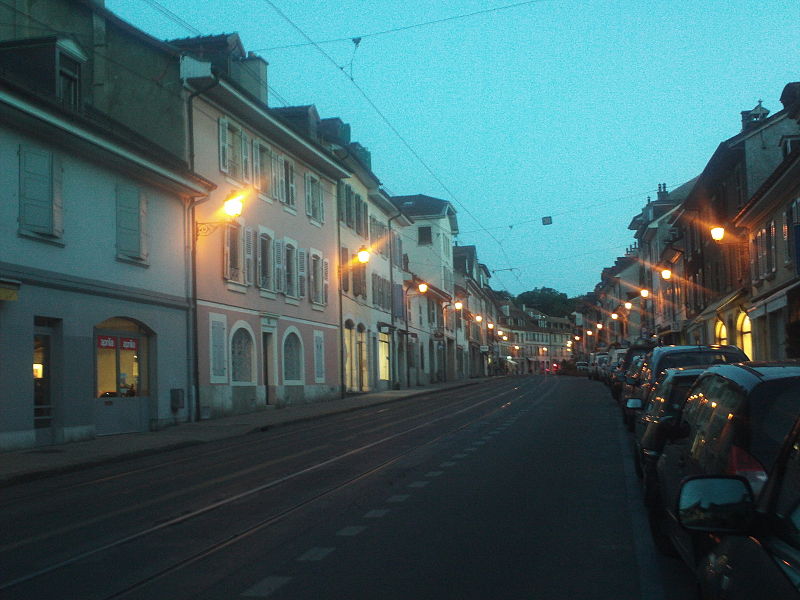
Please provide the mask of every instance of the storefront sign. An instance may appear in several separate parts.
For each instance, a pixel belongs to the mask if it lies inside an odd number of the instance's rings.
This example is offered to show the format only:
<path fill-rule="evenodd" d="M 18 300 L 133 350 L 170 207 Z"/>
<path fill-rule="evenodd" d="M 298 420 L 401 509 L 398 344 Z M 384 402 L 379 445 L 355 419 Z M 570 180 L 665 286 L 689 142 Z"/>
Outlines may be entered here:
<path fill-rule="evenodd" d="M 137 338 L 120 338 L 120 344 L 121 350 L 137 351 Z"/>
<path fill-rule="evenodd" d="M 97 347 L 101 349 L 116 349 L 116 338 L 112 336 L 106 336 L 99 335 L 97 338 Z"/>

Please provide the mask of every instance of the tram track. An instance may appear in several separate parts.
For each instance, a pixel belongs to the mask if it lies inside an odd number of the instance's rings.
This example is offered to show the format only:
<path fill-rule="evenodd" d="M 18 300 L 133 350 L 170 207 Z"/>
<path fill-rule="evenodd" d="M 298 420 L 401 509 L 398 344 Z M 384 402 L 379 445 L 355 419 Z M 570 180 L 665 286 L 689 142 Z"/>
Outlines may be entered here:
<path fill-rule="evenodd" d="M 515 392 L 521 397 L 528 391 L 520 391 L 521 387 L 510 381 L 508 385 L 488 398 L 475 402 L 471 401 L 482 395 L 478 392 L 460 396 L 452 401 L 439 405 L 435 409 L 409 416 L 383 425 L 378 430 L 406 425 L 403 429 L 335 455 L 262 484 L 244 490 L 185 513 L 76 554 L 68 558 L 18 576 L 11 580 L 0 584 L 0 591 L 13 589 L 74 565 L 180 524 L 188 523 L 210 513 L 235 504 L 245 499 L 276 489 L 289 482 L 317 472 L 428 427 L 459 417 Z M 133 585 L 104 597 L 109 599 L 122 597 L 154 580 L 223 549 L 235 542 L 277 523 L 291 515 L 386 468 L 408 454 L 443 437 L 488 417 L 503 408 L 501 403 L 488 412 L 484 412 L 441 433 L 435 437 L 403 449 L 346 479 L 329 486 L 298 502 L 266 516 L 246 527 L 144 577 Z M 453 411 L 453 404 L 469 402 L 469 404 Z"/>

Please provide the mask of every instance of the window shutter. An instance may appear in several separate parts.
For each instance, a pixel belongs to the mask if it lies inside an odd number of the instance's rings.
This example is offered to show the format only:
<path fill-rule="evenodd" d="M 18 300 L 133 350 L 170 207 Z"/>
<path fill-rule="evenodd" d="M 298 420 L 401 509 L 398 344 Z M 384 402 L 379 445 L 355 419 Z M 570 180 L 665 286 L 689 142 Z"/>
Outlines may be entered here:
<path fill-rule="evenodd" d="M 285 168 L 286 202 L 291 206 L 295 206 L 296 202 L 296 184 L 295 179 L 294 166 L 292 161 L 284 160 Z"/>
<path fill-rule="evenodd" d="M 273 198 L 280 201 L 282 197 L 281 184 L 282 178 L 281 174 L 282 168 L 280 157 L 277 153 L 273 152 L 271 154 L 271 171 L 270 194 Z"/>
<path fill-rule="evenodd" d="M 141 233 L 140 228 L 141 220 L 140 197 L 138 189 L 130 185 L 118 184 L 116 188 L 116 242 L 118 254 L 138 258 L 141 253 Z"/>
<path fill-rule="evenodd" d="M 274 240 L 273 245 L 274 269 L 273 274 L 275 291 L 284 292 L 286 284 L 285 279 L 285 272 L 283 262 L 284 253 L 283 242 L 280 240 Z"/>
<path fill-rule="evenodd" d="M 265 237 L 256 233 L 255 236 L 256 243 L 255 256 L 255 276 L 256 286 L 260 288 L 266 288 L 266 276 L 264 269 L 265 262 L 264 257 L 266 251 L 265 244 Z"/>
<path fill-rule="evenodd" d="M 340 263 L 341 285 L 343 291 L 348 293 L 350 286 L 350 277 L 349 258 L 350 256 L 348 248 L 342 247 L 340 250 Z"/>
<path fill-rule="evenodd" d="M 372 301 L 373 305 L 380 306 L 379 293 L 378 282 L 377 277 L 378 277 L 376 273 L 373 273 L 371 277 L 372 283 Z"/>
<path fill-rule="evenodd" d="M 322 271 L 323 287 L 322 285 L 323 292 L 323 296 L 322 300 L 323 304 L 328 304 L 329 296 L 329 261 L 325 258 L 322 263 Z"/>
<path fill-rule="evenodd" d="M 345 185 L 343 181 L 339 180 L 337 183 L 337 190 L 336 194 L 337 202 L 338 217 L 339 221 L 344 222 L 345 220 Z"/>
<path fill-rule="evenodd" d="M 244 282 L 248 285 L 252 285 L 255 279 L 254 275 L 255 271 L 255 231 L 251 228 L 246 228 L 244 232 L 245 236 L 244 245 L 245 262 L 244 267 Z"/>
<path fill-rule="evenodd" d="M 305 211 L 307 216 L 313 216 L 312 203 L 313 205 L 312 180 L 310 176 L 307 172 L 304 177 L 304 185 L 305 207 Z"/>
<path fill-rule="evenodd" d="M 353 195 L 352 187 L 346 184 L 345 191 L 346 219 L 346 224 L 353 229 L 354 225 L 354 218 Z"/>
<path fill-rule="evenodd" d="M 771 220 L 769 227 L 769 247 L 768 251 L 769 261 L 769 271 L 774 273 L 777 269 L 776 236 L 776 228 L 775 221 Z"/>
<path fill-rule="evenodd" d="M 297 261 L 298 287 L 298 297 L 302 298 L 306 296 L 307 270 L 307 251 L 299 248 L 296 253 Z"/>
<path fill-rule="evenodd" d="M 148 208 L 148 199 L 144 191 L 140 190 L 139 193 L 139 223 L 140 245 L 140 253 L 138 258 L 145 260 L 148 256 L 148 220 L 147 216 Z"/>
<path fill-rule="evenodd" d="M 325 222 L 325 210 L 323 189 L 321 181 L 318 181 L 315 190 L 316 202 L 318 206 L 318 210 L 317 213 L 319 221 L 323 223 Z"/>
<path fill-rule="evenodd" d="M 242 176 L 245 181 L 250 182 L 251 180 L 250 146 L 250 138 L 243 130 L 241 133 L 241 144 L 242 166 Z"/>
<path fill-rule="evenodd" d="M 35 232 L 45 234 L 50 234 L 54 233 L 53 186 L 53 168 L 52 153 L 41 150 L 20 146 L 20 211 L 19 220 L 22 228 Z"/>
<path fill-rule="evenodd" d="M 211 321 L 211 375 L 215 377 L 226 377 L 226 359 L 225 355 L 226 345 L 225 341 L 226 337 L 225 328 L 225 323 L 218 321 Z"/>
<path fill-rule="evenodd" d="M 64 228 L 63 219 L 63 169 L 61 161 L 58 155 L 52 155 L 52 204 L 53 228 L 52 233 L 54 237 L 63 237 Z"/>
<path fill-rule="evenodd" d="M 253 156 L 253 184 L 256 189 L 261 190 L 261 147 L 257 140 L 253 140 L 252 148 Z"/>
<path fill-rule="evenodd" d="M 223 256 L 223 277 L 228 280 L 231 278 L 230 266 L 231 250 L 230 246 L 231 242 L 231 226 L 225 226 L 224 233 Z"/>
<path fill-rule="evenodd" d="M 228 140 L 228 120 L 224 117 L 220 117 L 218 124 L 219 136 L 219 152 L 220 170 L 225 173 L 229 172 Z"/>

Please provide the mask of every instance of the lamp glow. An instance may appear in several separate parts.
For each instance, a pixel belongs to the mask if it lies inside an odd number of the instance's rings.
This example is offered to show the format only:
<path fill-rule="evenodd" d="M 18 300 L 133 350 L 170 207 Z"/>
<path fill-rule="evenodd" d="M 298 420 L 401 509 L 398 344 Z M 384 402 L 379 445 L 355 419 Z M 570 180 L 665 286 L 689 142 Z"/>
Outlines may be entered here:
<path fill-rule="evenodd" d="M 593 335 L 593 332 L 591 330 L 587 330 L 586 333 L 586 335 L 591 336 Z"/>
<path fill-rule="evenodd" d="M 725 233 L 725 229 L 720 226 L 715 226 L 710 228 L 710 232 L 711 236 L 714 241 L 721 241 L 724 237 Z"/>
<path fill-rule="evenodd" d="M 667 269 L 665 269 L 661 271 L 661 276 L 664 280 L 668 280 L 670 279 L 672 275 L 671 270 Z"/>
<path fill-rule="evenodd" d="M 418 285 L 418 289 L 420 293 L 425 293 L 428 289 L 428 285 L 425 283 L 421 283 Z"/>
<path fill-rule="evenodd" d="M 640 292 L 641 297 L 646 298 L 648 297 L 650 292 L 646 289 L 642 289 Z"/>
<path fill-rule="evenodd" d="M 596 328 L 599 330 L 603 329 L 603 324 L 601 323 L 596 323 Z"/>
<path fill-rule="evenodd" d="M 357 258 L 360 263 L 364 264 L 370 261 L 370 252 L 365 246 L 361 246 L 357 254 Z"/>
<path fill-rule="evenodd" d="M 632 303 L 628 301 L 629 302 L 625 302 L 624 307 L 628 310 L 630 310 L 632 307 Z"/>
<path fill-rule="evenodd" d="M 475 317 L 475 321 L 480 323 L 481 321 L 482 323 L 483 317 L 480 315 L 476 315 Z"/>
<path fill-rule="evenodd" d="M 454 308 L 457 310 L 462 310 L 463 306 L 463 303 L 459 301 L 456 301 L 454 304 Z"/>
<path fill-rule="evenodd" d="M 223 210 L 226 215 L 233 218 L 238 217 L 242 214 L 243 208 L 243 193 L 232 192 L 225 201 L 223 205 Z"/>
<path fill-rule="evenodd" d="M 492 329 L 494 328 L 494 324 L 492 323 L 488 323 L 487 326 L 487 328 L 491 330 Z"/>

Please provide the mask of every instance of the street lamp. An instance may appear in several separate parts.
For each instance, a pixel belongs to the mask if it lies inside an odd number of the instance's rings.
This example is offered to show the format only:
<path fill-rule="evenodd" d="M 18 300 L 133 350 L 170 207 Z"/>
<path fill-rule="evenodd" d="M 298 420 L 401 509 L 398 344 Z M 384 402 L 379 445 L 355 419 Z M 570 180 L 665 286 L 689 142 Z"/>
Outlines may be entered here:
<path fill-rule="evenodd" d="M 491 323 L 491 322 L 487 324 L 487 328 L 491 330 L 494 329 L 494 323 Z"/>
<path fill-rule="evenodd" d="M 457 310 L 462 310 L 463 306 L 463 303 L 460 301 L 456 301 L 453 306 Z"/>
<path fill-rule="evenodd" d="M 480 314 L 474 316 L 475 320 L 475 321 L 479 323 L 482 322 L 483 318 Z"/>
<path fill-rule="evenodd" d="M 663 269 L 661 272 L 661 276 L 664 280 L 668 280 L 671 278 L 672 274 L 671 270 L 667 269 Z"/>
<path fill-rule="evenodd" d="M 633 304 L 629 301 L 628 301 L 624 303 L 624 305 L 625 309 L 629 310 L 632 309 Z"/>
<path fill-rule="evenodd" d="M 196 225 L 196 236 L 208 236 L 221 225 L 227 225 L 234 219 L 240 216 L 243 211 L 243 198 L 247 195 L 247 191 L 243 190 L 233 190 L 228 195 L 223 203 L 222 211 L 228 219 L 224 221 L 206 222 L 198 222 Z"/>
<path fill-rule="evenodd" d="M 428 286 L 427 284 L 423 282 L 424 283 L 419 283 L 418 288 L 418 289 L 420 293 L 424 293 L 427 292 L 428 288 Z"/>
<path fill-rule="evenodd" d="M 363 244 L 357 253 L 357 258 L 360 263 L 364 264 L 370 261 L 370 252 Z"/>
<path fill-rule="evenodd" d="M 641 297 L 646 299 L 647 298 L 648 298 L 650 293 L 649 290 L 646 289 L 642 289 L 640 292 Z"/>
<path fill-rule="evenodd" d="M 714 241 L 720 241 L 724 238 L 725 232 L 724 227 L 717 225 L 710 228 L 710 232 L 711 236 Z"/>
<path fill-rule="evenodd" d="M 610 314 L 611 318 L 611 319 L 616 320 L 619 318 L 619 315 L 615 312 Z"/>

